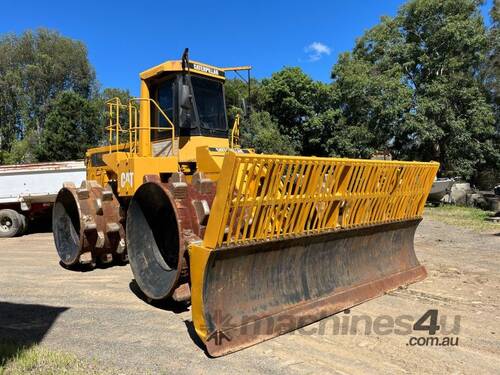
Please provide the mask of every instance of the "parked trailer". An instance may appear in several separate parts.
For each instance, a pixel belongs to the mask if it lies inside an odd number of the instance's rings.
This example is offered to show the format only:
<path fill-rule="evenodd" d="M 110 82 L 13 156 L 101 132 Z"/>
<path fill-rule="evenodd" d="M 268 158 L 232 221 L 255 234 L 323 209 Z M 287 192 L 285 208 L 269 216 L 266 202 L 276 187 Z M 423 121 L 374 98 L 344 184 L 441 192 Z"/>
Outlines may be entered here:
<path fill-rule="evenodd" d="M 11 237 L 23 234 L 27 229 L 29 221 L 40 214 L 49 213 L 56 198 L 57 194 L 64 182 L 73 182 L 79 185 L 86 177 L 84 161 L 70 161 L 68 162 L 58 162 L 0 166 L 0 237 Z"/>

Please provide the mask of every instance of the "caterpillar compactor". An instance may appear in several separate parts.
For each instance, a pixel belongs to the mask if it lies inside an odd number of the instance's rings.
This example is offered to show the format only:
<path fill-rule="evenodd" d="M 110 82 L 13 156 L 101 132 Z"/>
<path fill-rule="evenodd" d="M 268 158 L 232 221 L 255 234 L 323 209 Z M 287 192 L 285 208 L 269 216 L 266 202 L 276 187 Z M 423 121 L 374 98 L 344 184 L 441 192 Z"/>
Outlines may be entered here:
<path fill-rule="evenodd" d="M 195 330 L 212 356 L 224 355 L 298 328 L 425 277 L 426 271 L 416 258 L 413 245 L 414 233 L 420 221 L 426 199 L 438 168 L 438 163 L 385 161 L 258 154 L 238 146 L 239 120 L 229 129 L 226 116 L 223 84 L 227 70 L 188 60 L 186 51 L 181 61 L 167 61 L 140 74 L 141 96 L 124 105 L 117 99 L 109 102 L 109 145 L 88 150 L 86 157 L 87 179 L 79 188 L 67 183 L 59 192 L 53 213 L 53 227 L 56 246 L 62 263 L 68 267 L 84 263 L 129 261 L 135 279 L 142 292 L 152 300 L 171 299 L 190 302 Z"/>

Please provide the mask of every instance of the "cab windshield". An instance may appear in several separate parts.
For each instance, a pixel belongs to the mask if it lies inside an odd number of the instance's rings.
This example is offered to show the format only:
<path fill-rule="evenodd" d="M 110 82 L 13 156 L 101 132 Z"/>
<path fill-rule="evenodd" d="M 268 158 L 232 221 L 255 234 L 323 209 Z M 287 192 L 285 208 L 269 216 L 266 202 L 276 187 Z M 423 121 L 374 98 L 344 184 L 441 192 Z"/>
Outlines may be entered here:
<path fill-rule="evenodd" d="M 217 130 L 227 130 L 227 126 L 224 102 L 223 93 L 223 88 L 222 83 L 212 80 L 194 76 L 191 76 L 191 80 L 197 109 L 201 127 L 202 129 Z"/>

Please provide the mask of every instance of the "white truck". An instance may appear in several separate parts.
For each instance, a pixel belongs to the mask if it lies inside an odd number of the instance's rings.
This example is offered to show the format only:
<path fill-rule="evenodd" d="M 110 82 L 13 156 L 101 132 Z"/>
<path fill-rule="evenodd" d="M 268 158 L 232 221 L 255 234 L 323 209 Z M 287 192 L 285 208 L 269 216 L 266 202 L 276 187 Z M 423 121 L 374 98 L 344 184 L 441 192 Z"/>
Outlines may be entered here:
<path fill-rule="evenodd" d="M 67 162 L 57 162 L 15 165 L 6 165 L 0 166 L 0 238 L 21 235 L 27 230 L 28 223 L 36 217 L 50 213 L 57 194 L 64 182 L 73 182 L 78 186 L 86 177 L 84 161 L 69 161 Z"/>

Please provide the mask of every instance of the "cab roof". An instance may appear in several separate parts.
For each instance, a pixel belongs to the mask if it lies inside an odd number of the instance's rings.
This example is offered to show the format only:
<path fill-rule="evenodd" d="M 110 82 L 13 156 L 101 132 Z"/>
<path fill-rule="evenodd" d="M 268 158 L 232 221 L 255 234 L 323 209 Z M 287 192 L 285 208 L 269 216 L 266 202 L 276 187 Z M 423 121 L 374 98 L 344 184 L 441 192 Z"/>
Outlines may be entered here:
<path fill-rule="evenodd" d="M 183 70 L 187 71 L 188 70 L 193 73 L 218 79 L 224 81 L 225 79 L 225 69 L 202 63 L 195 61 L 189 60 L 187 69 L 183 69 L 182 60 L 171 60 L 158 65 L 144 71 L 140 74 L 140 78 L 144 80 L 150 79 L 168 72 L 182 72 Z"/>

